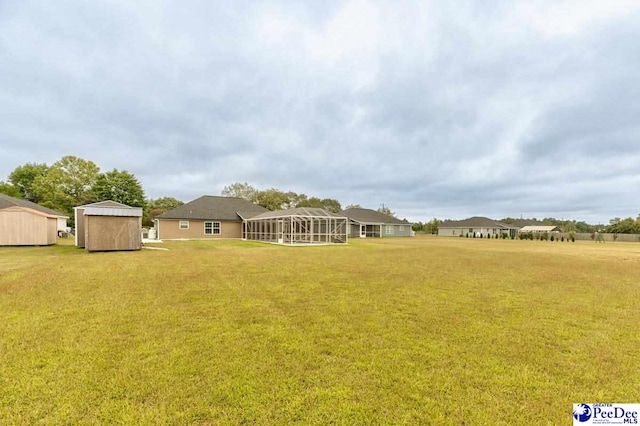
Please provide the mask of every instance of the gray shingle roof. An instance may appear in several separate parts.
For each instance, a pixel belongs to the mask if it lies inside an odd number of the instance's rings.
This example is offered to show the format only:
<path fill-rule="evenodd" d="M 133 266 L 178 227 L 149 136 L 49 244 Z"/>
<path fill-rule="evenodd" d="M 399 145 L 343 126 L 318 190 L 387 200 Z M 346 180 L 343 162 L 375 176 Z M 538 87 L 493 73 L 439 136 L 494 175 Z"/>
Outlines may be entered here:
<path fill-rule="evenodd" d="M 340 212 L 339 214 L 347 217 L 351 220 L 362 223 L 389 224 L 408 224 L 403 221 L 393 217 L 386 215 L 375 210 L 362 208 L 350 208 Z"/>
<path fill-rule="evenodd" d="M 536 220 L 526 219 L 517 219 L 512 222 L 511 226 L 515 227 L 520 228 L 527 226 L 535 226 L 542 225 L 542 222 Z"/>
<path fill-rule="evenodd" d="M 49 215 L 56 216 L 63 218 L 69 218 L 66 214 L 58 212 L 27 200 L 21 199 L 16 198 L 0 193 L 0 209 L 16 206 L 32 209 Z"/>
<path fill-rule="evenodd" d="M 494 220 L 486 217 L 473 217 L 458 221 L 452 221 L 448 220 L 443 222 L 438 226 L 441 228 L 500 228 L 505 229 L 516 228 L 514 227 Z"/>
<path fill-rule="evenodd" d="M 241 198 L 216 196 L 207 196 L 205 195 L 167 212 L 156 217 L 159 219 L 181 219 L 231 221 L 241 221 L 241 217 L 238 214 L 239 211 L 245 214 L 269 212 L 269 210 Z"/>

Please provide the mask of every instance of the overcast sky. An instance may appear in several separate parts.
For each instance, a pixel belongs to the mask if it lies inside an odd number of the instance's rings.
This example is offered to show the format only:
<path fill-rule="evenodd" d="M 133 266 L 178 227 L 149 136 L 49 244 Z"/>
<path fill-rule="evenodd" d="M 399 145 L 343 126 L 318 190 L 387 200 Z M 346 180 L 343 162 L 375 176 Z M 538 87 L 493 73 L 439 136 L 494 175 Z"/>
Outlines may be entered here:
<path fill-rule="evenodd" d="M 604 223 L 616 216 L 636 216 L 640 211 L 640 4 L 637 0 L 513 1 L 252 1 L 130 0 L 90 1 L 0 0 L 0 181 L 16 167 L 32 161 L 50 164 L 69 154 L 93 161 L 104 171 L 116 168 L 134 173 L 150 198 L 169 196 L 188 201 L 204 194 L 217 195 L 226 184 L 246 181 L 261 189 L 273 187 L 377 209 L 383 202 L 402 218 L 425 221 L 433 217 L 459 219 L 474 215 L 494 217 L 554 217 Z"/>

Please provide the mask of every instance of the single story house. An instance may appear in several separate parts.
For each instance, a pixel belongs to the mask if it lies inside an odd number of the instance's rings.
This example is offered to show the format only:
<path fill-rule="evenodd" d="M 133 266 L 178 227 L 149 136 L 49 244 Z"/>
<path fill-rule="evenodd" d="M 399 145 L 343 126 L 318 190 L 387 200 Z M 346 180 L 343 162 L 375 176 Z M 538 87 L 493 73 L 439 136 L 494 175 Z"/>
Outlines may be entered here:
<path fill-rule="evenodd" d="M 321 208 L 300 207 L 287 210 L 269 211 L 245 219 L 245 239 L 250 240 L 292 245 L 309 244 L 339 244 L 348 242 L 348 218 L 325 210 Z"/>
<path fill-rule="evenodd" d="M 198 239 L 243 238 L 244 232 L 244 219 L 248 219 L 262 213 L 269 212 L 269 210 L 244 199 L 235 197 L 211 196 L 203 196 L 155 217 L 154 221 L 157 238 L 165 240 L 178 239 Z"/>
<path fill-rule="evenodd" d="M 506 233 L 511 237 L 517 236 L 518 227 L 502 223 L 486 217 L 472 217 L 467 219 L 456 221 L 446 220 L 439 225 L 438 232 L 438 236 L 471 237 L 486 237 L 488 234 L 492 236 L 499 235 Z"/>
<path fill-rule="evenodd" d="M 66 231 L 68 216 L 61 213 L 39 205 L 30 201 L 12 197 L 0 193 L 0 246 L 43 245 L 56 244 L 59 231 Z"/>
<path fill-rule="evenodd" d="M 76 207 L 74 209 L 76 227 L 75 242 L 76 246 L 91 252 L 96 251 L 115 251 L 138 250 L 142 248 L 141 234 L 142 226 L 142 208 L 130 206 L 110 200 L 107 200 Z"/>
<path fill-rule="evenodd" d="M 359 208 L 350 208 L 344 210 L 339 213 L 340 216 L 346 216 L 349 220 L 349 237 L 358 237 L 362 238 L 369 237 L 386 237 L 413 236 L 412 224 L 387 215 L 371 209 Z"/>
<path fill-rule="evenodd" d="M 530 232 L 535 234 L 538 233 L 557 233 L 562 232 L 561 228 L 557 226 L 533 225 L 525 226 L 520 229 L 518 233 L 528 233 Z"/>

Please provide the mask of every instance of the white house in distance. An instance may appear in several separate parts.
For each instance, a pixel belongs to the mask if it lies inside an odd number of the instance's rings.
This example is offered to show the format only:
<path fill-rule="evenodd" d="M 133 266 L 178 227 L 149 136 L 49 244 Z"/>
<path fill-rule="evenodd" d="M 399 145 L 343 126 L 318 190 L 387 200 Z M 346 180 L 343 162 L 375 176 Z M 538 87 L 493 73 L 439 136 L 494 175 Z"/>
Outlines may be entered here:
<path fill-rule="evenodd" d="M 522 227 L 519 231 L 519 233 L 528 233 L 530 232 L 534 234 L 549 233 L 558 233 L 563 231 L 557 226 L 548 226 L 540 225 L 538 226 L 526 226 Z"/>

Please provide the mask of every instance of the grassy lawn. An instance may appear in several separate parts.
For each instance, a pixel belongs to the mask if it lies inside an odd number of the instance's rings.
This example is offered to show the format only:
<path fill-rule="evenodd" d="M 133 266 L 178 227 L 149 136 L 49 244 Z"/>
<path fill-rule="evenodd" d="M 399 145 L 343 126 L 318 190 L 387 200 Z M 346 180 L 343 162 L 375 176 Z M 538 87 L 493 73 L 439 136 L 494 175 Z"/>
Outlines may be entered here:
<path fill-rule="evenodd" d="M 294 248 L 236 241 L 163 243 L 168 250 L 89 254 L 65 243 L 53 247 L 0 248 L 0 423 L 7 424 L 313 424 L 570 425 L 573 402 L 640 402 L 640 243 L 618 243 L 514 241 L 415 237 L 417 238 L 353 241 L 347 246 Z"/>

